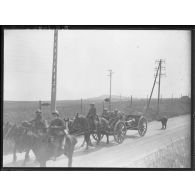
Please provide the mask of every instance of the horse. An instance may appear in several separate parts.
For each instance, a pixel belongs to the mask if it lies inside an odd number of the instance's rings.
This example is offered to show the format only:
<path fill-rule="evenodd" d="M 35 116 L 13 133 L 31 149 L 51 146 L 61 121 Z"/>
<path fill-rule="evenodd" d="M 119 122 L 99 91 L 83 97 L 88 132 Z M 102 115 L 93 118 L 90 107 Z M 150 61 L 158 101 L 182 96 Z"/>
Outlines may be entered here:
<path fill-rule="evenodd" d="M 82 147 L 86 141 L 86 151 L 88 148 L 88 146 L 92 146 L 91 142 L 90 137 L 91 132 L 95 129 L 92 128 L 94 128 L 90 122 L 89 118 L 88 118 L 84 116 L 79 116 L 78 113 L 77 113 L 74 119 L 75 120 L 70 121 L 69 119 L 65 120 L 64 118 L 65 122 L 68 122 L 68 126 L 70 133 L 74 131 L 79 131 L 84 132 L 84 140 L 81 146 Z M 95 119 L 95 125 L 97 133 L 98 141 L 97 139 L 97 144 L 99 144 L 101 138 L 101 134 L 106 135 L 107 137 L 107 144 L 109 144 L 109 134 L 104 130 L 108 129 L 109 124 L 107 120 L 106 119 L 102 117 L 98 117 L 96 121 Z"/>
<path fill-rule="evenodd" d="M 163 117 L 159 117 L 158 116 L 157 121 L 160 121 L 162 125 L 162 128 L 160 128 L 165 130 L 167 126 L 167 124 L 168 118 L 165 116 L 161 116 Z"/>
<path fill-rule="evenodd" d="M 78 131 L 78 129 L 73 129 L 73 123 L 74 119 L 64 118 L 64 120 L 66 128 L 70 134 L 74 134 L 73 131 Z M 80 147 L 83 147 L 86 141 L 85 140 L 85 135 L 82 143 Z M 88 141 L 91 143 L 88 145 L 92 145 L 91 142 L 92 141 Z"/>
<path fill-rule="evenodd" d="M 110 128 L 109 125 L 109 121 L 106 119 L 102 117 L 99 117 L 98 126 L 97 124 L 98 129 L 97 133 L 98 137 L 98 142 L 97 142 L 99 145 L 100 139 L 101 134 L 106 135 L 107 139 L 107 142 L 105 143 L 109 144 L 109 134 L 104 130 L 108 130 Z"/>
<path fill-rule="evenodd" d="M 37 161 L 39 162 L 41 167 L 46 167 L 46 162 L 52 158 L 60 155 L 63 154 L 68 157 L 68 167 L 72 167 L 72 159 L 74 151 L 75 146 L 77 142 L 77 139 L 73 136 L 68 134 L 64 132 L 59 134 L 55 136 L 57 137 L 53 137 L 48 133 L 43 133 L 38 135 L 33 133 L 31 136 L 33 139 L 34 143 L 31 148 L 36 157 Z M 60 142 L 61 137 L 63 140 L 63 148 L 62 150 L 61 147 L 59 151 L 59 146 L 61 145 L 61 140 Z M 56 154 L 56 151 L 58 151 L 58 154 Z"/>
<path fill-rule="evenodd" d="M 92 144 L 90 138 L 90 131 L 91 131 L 88 119 L 87 118 L 83 116 L 79 116 L 78 113 L 77 113 L 73 120 L 68 119 L 64 119 L 65 123 L 67 123 L 68 131 L 69 129 L 69 134 L 72 134 L 80 132 L 84 134 L 84 140 L 82 146 L 83 146 L 85 142 L 87 143 L 86 148 L 87 151 L 88 147 L 88 146 L 92 146 Z"/>
<path fill-rule="evenodd" d="M 32 140 L 30 136 L 28 134 L 28 129 L 25 128 L 21 126 L 18 127 L 15 123 L 13 126 L 9 128 L 4 136 L 4 139 L 7 140 L 11 141 L 13 144 L 13 163 L 15 163 L 17 159 L 16 151 L 17 153 L 17 151 L 21 153 L 22 152 L 26 152 L 25 154 L 25 158 L 23 162 L 23 165 L 25 165 L 26 161 L 30 159 L 29 158 L 30 147 L 32 144 Z"/>

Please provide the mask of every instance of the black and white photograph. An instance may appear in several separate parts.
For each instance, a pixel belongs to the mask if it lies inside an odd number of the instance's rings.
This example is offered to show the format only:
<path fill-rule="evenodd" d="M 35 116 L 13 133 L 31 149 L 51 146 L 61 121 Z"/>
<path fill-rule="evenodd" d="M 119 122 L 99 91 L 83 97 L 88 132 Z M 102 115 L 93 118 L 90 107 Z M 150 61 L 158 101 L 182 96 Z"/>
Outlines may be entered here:
<path fill-rule="evenodd" d="M 98 29 L 80 29 L 64 27 L 66 28 L 47 28 L 4 29 L 4 42 L 3 51 L 4 55 L 3 68 L 3 129 L 2 133 L 3 147 L 3 168 L 33 168 L 38 167 L 51 168 L 119 168 L 124 169 L 135 168 L 163 168 L 168 169 L 177 168 L 191 168 L 191 31 L 183 29 Z"/>

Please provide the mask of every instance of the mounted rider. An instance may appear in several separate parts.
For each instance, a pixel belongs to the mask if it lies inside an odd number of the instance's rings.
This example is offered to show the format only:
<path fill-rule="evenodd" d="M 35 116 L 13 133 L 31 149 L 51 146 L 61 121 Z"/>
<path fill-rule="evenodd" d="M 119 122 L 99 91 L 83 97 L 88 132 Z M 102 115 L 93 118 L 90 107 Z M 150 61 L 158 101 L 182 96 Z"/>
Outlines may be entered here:
<path fill-rule="evenodd" d="M 110 115 L 110 113 L 109 113 L 107 108 L 104 108 L 103 110 L 102 117 L 107 120 L 109 121 Z"/>
<path fill-rule="evenodd" d="M 92 129 L 93 130 L 97 129 L 97 127 L 95 121 L 98 120 L 98 117 L 96 112 L 95 103 L 91 103 L 90 106 L 89 113 L 88 111 L 87 117 L 89 120 L 90 126 Z"/>
<path fill-rule="evenodd" d="M 61 119 L 59 115 L 59 112 L 56 110 L 52 112 L 52 114 L 53 120 L 51 122 L 49 127 L 50 131 L 51 134 L 56 135 L 62 134 L 64 132 L 65 124 L 64 120 Z"/>
<path fill-rule="evenodd" d="M 45 133 L 47 129 L 46 122 L 47 121 L 44 121 L 42 117 L 42 113 L 40 109 L 39 109 L 35 111 L 36 116 L 35 119 L 32 120 L 28 122 L 31 126 L 32 124 L 33 130 L 35 133 L 39 133 L 41 132 Z"/>
<path fill-rule="evenodd" d="M 110 118 L 109 123 L 111 127 L 115 124 L 116 121 L 117 123 L 117 119 L 118 120 L 120 116 L 120 113 L 116 108 L 113 113 L 112 111 Z"/>
<path fill-rule="evenodd" d="M 65 133 L 64 131 L 65 127 L 65 123 L 64 120 L 61 119 L 58 111 L 56 110 L 52 112 L 52 115 L 53 119 L 50 124 L 49 129 L 49 134 L 54 137 L 54 141 L 55 143 L 59 143 L 59 147 L 57 147 L 55 151 L 55 155 L 54 160 L 56 159 L 58 152 L 60 152 L 61 149 L 65 149 L 63 147 L 63 142 Z"/>

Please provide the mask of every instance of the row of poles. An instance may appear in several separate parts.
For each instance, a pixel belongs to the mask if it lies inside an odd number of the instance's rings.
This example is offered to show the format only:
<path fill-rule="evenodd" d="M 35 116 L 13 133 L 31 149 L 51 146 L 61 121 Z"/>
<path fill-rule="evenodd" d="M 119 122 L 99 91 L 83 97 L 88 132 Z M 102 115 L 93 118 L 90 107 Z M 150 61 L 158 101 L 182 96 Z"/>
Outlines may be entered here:
<path fill-rule="evenodd" d="M 57 57 L 58 39 L 58 30 L 54 30 L 54 37 L 53 54 L 53 58 L 52 75 L 51 93 L 51 112 L 55 111 L 56 109 L 56 99 L 57 81 Z M 159 76 L 158 87 L 158 100 L 157 109 L 157 113 L 159 113 L 159 109 L 160 93 L 160 87 L 161 77 L 163 76 L 162 71 L 164 68 L 162 65 L 163 62 L 164 64 L 164 60 L 160 59 L 160 60 L 155 61 L 159 63 L 159 64 L 156 70 L 155 78 L 151 92 L 150 97 L 147 104 L 147 110 L 149 107 L 152 96 L 155 84 L 157 83 L 156 81 L 158 76 Z M 109 109 L 111 112 L 112 106 L 111 104 L 112 100 L 112 78 L 113 72 L 111 69 L 107 71 L 110 73 L 106 76 L 109 76 L 110 77 L 110 81 L 109 98 Z M 83 100 L 81 98 L 81 113 L 83 109 L 82 105 L 84 103 L 82 102 Z M 132 95 L 131 97 L 131 105 L 132 103 Z"/>

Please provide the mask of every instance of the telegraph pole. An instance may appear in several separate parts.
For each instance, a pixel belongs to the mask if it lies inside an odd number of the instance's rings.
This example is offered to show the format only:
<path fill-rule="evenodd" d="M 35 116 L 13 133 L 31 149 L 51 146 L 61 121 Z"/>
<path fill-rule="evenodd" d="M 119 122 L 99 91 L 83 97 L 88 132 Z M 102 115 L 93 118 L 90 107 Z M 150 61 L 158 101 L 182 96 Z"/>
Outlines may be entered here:
<path fill-rule="evenodd" d="M 43 101 L 39 100 L 39 109 L 42 110 L 42 102 Z"/>
<path fill-rule="evenodd" d="M 150 95 L 147 105 L 147 109 L 148 109 L 150 104 L 151 98 L 153 93 L 154 87 L 156 83 L 157 75 L 158 77 L 159 65 L 158 68 L 157 67 L 154 81 L 152 89 Z"/>
<path fill-rule="evenodd" d="M 156 62 L 159 62 L 159 73 L 158 77 L 159 75 L 158 88 L 158 97 L 157 110 L 157 114 L 159 114 L 160 108 L 159 110 L 160 97 L 160 93 L 161 81 L 161 77 L 165 75 L 166 74 L 162 73 L 162 70 L 165 70 L 165 67 L 162 67 L 162 63 L 166 61 L 163 60 L 161 59 L 158 61 Z"/>
<path fill-rule="evenodd" d="M 157 110 L 157 114 L 159 114 L 159 107 L 160 95 L 160 91 L 161 77 L 165 75 L 166 74 L 162 73 L 162 70 L 165 70 L 165 67 L 162 67 L 162 63 L 165 63 L 165 60 L 159 59 L 161 60 L 157 60 L 155 61 L 159 63 L 158 67 L 155 68 L 156 73 L 155 73 L 154 77 L 155 76 L 154 82 L 153 85 L 149 99 L 147 103 L 147 110 L 149 107 L 150 103 L 154 88 L 156 83 L 157 77 L 159 77 L 158 86 L 158 97 Z"/>
<path fill-rule="evenodd" d="M 131 107 L 133 102 L 132 101 L 132 94 L 131 97 Z"/>
<path fill-rule="evenodd" d="M 52 75 L 52 82 L 51 97 L 51 112 L 54 112 L 56 109 L 56 93 L 57 77 L 57 56 L 58 40 L 58 30 L 54 30 L 54 38 L 53 53 L 53 60 Z"/>
<path fill-rule="evenodd" d="M 106 75 L 110 77 L 110 91 L 109 104 L 109 111 L 111 111 L 111 94 L 112 80 L 112 74 L 113 74 L 112 70 L 107 70 L 109 71 L 109 75 Z"/>
<path fill-rule="evenodd" d="M 160 94 L 160 88 L 161 74 L 161 63 L 162 63 L 160 59 L 159 64 L 159 75 L 158 88 L 158 97 L 157 110 L 158 115 L 159 113 L 159 108 Z"/>
<path fill-rule="evenodd" d="M 81 97 L 81 109 L 80 107 L 81 111 L 81 115 L 82 113 L 83 108 L 82 104 L 83 106 L 83 101 Z"/>

